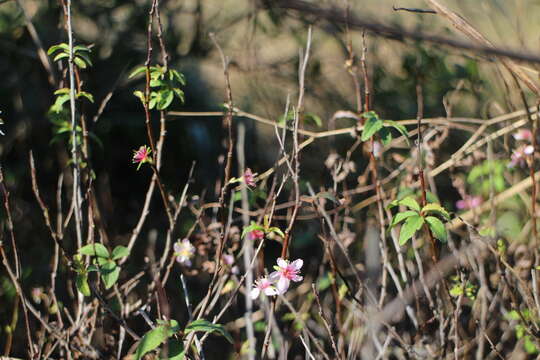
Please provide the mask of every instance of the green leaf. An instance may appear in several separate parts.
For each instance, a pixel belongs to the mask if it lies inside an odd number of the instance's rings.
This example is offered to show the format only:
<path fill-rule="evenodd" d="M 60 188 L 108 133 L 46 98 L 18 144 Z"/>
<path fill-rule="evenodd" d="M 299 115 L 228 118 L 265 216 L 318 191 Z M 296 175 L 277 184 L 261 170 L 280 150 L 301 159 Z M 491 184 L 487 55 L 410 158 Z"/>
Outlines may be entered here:
<path fill-rule="evenodd" d="M 320 117 L 315 114 L 311 113 L 305 113 L 304 115 L 304 119 L 306 122 L 310 122 L 317 126 L 317 127 L 321 127 L 322 125 L 322 121 Z"/>
<path fill-rule="evenodd" d="M 432 212 L 433 212 L 440 215 L 445 218 L 445 219 L 450 220 L 450 216 L 448 212 L 440 204 L 434 203 L 429 203 L 424 206 L 421 211 L 422 214 L 426 214 Z"/>
<path fill-rule="evenodd" d="M 173 88 L 173 90 L 175 94 L 180 100 L 183 104 L 184 102 L 184 93 L 181 89 L 177 88 Z"/>
<path fill-rule="evenodd" d="M 185 352 L 183 344 L 183 342 L 175 339 L 171 337 L 168 341 L 168 360 L 184 360 L 185 358 Z M 165 360 L 165 358 L 162 359 Z"/>
<path fill-rule="evenodd" d="M 232 337 L 222 325 L 218 324 L 214 324 L 204 319 L 201 319 L 194 321 L 185 327 L 184 333 L 187 334 L 191 332 L 203 332 L 208 333 L 217 332 L 228 340 L 231 344 L 234 343 Z"/>
<path fill-rule="evenodd" d="M 366 119 L 362 133 L 361 140 L 365 142 L 373 136 L 377 132 L 383 127 L 383 123 L 378 117 L 376 113 L 372 111 L 370 111 L 363 114 Z"/>
<path fill-rule="evenodd" d="M 112 261 L 104 265 L 101 269 L 101 275 L 102 279 L 104 282 L 105 288 L 108 289 L 112 287 L 117 281 L 121 270 L 121 267 L 118 266 Z"/>
<path fill-rule="evenodd" d="M 426 216 L 425 219 L 434 236 L 438 239 L 443 242 L 447 242 L 447 234 L 445 226 L 442 222 L 442 221 L 435 217 L 431 216 Z"/>
<path fill-rule="evenodd" d="M 66 43 L 62 43 L 60 44 L 54 45 L 49 48 L 47 52 L 48 55 L 50 55 L 58 50 L 60 50 L 61 49 L 69 52 L 69 47 Z"/>
<path fill-rule="evenodd" d="M 535 354 L 539 351 L 538 350 L 535 344 L 528 335 L 524 337 L 524 347 L 527 353 L 531 354 Z"/>
<path fill-rule="evenodd" d="M 415 215 L 417 216 L 412 216 L 407 219 L 401 229 L 399 239 L 399 245 L 403 245 L 421 228 L 424 223 L 424 218 L 419 215 Z"/>
<path fill-rule="evenodd" d="M 155 106 L 157 102 L 157 98 L 155 97 L 153 97 L 149 102 L 149 109 L 153 109 Z"/>
<path fill-rule="evenodd" d="M 91 66 L 93 65 L 91 60 L 89 56 L 87 54 L 83 53 L 79 53 L 76 57 L 77 57 L 83 60 L 86 64 Z"/>
<path fill-rule="evenodd" d="M 392 135 L 390 131 L 386 128 L 385 129 L 384 127 L 379 130 L 379 134 L 381 138 L 382 143 L 384 146 L 388 146 L 392 140 Z"/>
<path fill-rule="evenodd" d="M 145 103 L 145 96 L 143 92 L 139 90 L 135 91 L 134 90 L 133 94 L 140 99 L 143 104 Z"/>
<path fill-rule="evenodd" d="M 85 62 L 85 61 L 78 57 L 74 57 L 73 60 L 76 65 L 80 68 L 82 69 L 86 69 L 87 65 Z"/>
<path fill-rule="evenodd" d="M 60 89 L 59 89 L 55 91 L 54 90 L 54 95 L 67 94 L 69 94 L 70 90 L 69 88 L 62 88 Z"/>
<path fill-rule="evenodd" d="M 403 221 L 412 216 L 418 215 L 418 212 L 410 210 L 402 212 L 396 214 L 393 219 L 391 225 L 390 223 L 390 228 L 391 228 Z"/>
<path fill-rule="evenodd" d="M 81 45 L 76 45 L 78 46 L 74 46 L 73 49 L 74 52 L 81 52 L 79 51 L 91 52 L 91 49 L 85 46 Z"/>
<path fill-rule="evenodd" d="M 77 94 L 77 98 L 82 97 L 86 98 L 88 100 L 92 103 L 94 103 L 94 99 L 92 94 L 91 94 L 87 92 L 81 91 Z"/>
<path fill-rule="evenodd" d="M 79 253 L 83 254 L 84 255 L 97 256 L 101 258 L 109 258 L 109 253 L 105 246 L 103 244 L 99 243 L 95 243 L 93 244 L 89 244 L 79 249 Z"/>
<path fill-rule="evenodd" d="M 244 238 L 245 236 L 245 235 L 254 230 L 263 230 L 264 232 L 264 227 L 260 225 L 253 222 L 249 226 L 245 227 L 242 233 L 241 238 Z"/>
<path fill-rule="evenodd" d="M 164 110 L 169 107 L 172 102 L 174 98 L 174 92 L 169 90 L 166 90 L 161 92 L 161 99 L 158 103 L 157 108 L 159 110 Z"/>
<path fill-rule="evenodd" d="M 417 211 L 420 212 L 420 206 L 416 200 L 414 198 L 410 197 L 405 197 L 405 198 L 399 201 L 398 203 L 399 205 L 403 205 L 409 208 Z"/>
<path fill-rule="evenodd" d="M 141 340 L 137 348 L 135 355 L 135 359 L 137 360 L 141 359 L 143 355 L 155 349 L 165 341 L 169 336 L 169 332 L 166 325 L 162 325 L 155 328 L 146 333 Z"/>
<path fill-rule="evenodd" d="M 89 296 L 91 295 L 90 288 L 88 282 L 88 278 L 87 274 L 77 274 L 76 279 L 76 286 L 79 292 L 80 292 L 85 296 Z"/>
<path fill-rule="evenodd" d="M 70 96 L 69 94 L 65 94 L 57 97 L 54 104 L 51 107 L 51 111 L 55 113 L 60 113 L 62 110 L 64 102 L 65 103 L 70 100 Z"/>
<path fill-rule="evenodd" d="M 145 66 L 141 66 L 132 71 L 132 73 L 127 77 L 130 78 L 131 78 L 140 74 L 146 71 L 146 67 Z"/>
<path fill-rule="evenodd" d="M 54 57 L 53 61 L 55 62 L 64 58 L 69 58 L 69 53 L 62 52 L 60 53 Z"/>
<path fill-rule="evenodd" d="M 463 289 L 461 285 L 462 284 L 456 284 L 451 288 L 449 292 L 452 297 L 458 297 L 463 294 Z"/>
<path fill-rule="evenodd" d="M 273 232 L 277 234 L 284 239 L 285 235 L 282 231 L 282 230 L 277 227 L 272 227 L 268 229 L 268 232 Z"/>
<path fill-rule="evenodd" d="M 392 120 L 385 120 L 384 123 L 385 126 L 388 126 L 393 128 L 397 130 L 401 135 L 405 137 L 407 144 L 410 145 L 409 139 L 409 135 L 407 130 L 406 127 Z"/>
<path fill-rule="evenodd" d="M 125 257 L 126 257 L 129 255 L 129 251 L 127 247 L 119 245 L 115 247 L 112 253 L 112 259 L 115 260 Z"/>

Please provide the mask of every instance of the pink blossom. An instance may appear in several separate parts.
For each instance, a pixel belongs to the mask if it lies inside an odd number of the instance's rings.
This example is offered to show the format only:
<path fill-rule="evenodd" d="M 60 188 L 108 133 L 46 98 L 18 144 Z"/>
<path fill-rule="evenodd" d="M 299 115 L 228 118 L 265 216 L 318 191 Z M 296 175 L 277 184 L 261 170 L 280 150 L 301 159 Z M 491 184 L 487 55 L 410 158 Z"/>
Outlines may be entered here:
<path fill-rule="evenodd" d="M 277 260 L 277 266 L 274 266 L 275 271 L 270 274 L 269 277 L 270 281 L 276 283 L 276 287 L 279 293 L 282 294 L 286 292 L 290 285 L 290 281 L 298 282 L 302 281 L 303 277 L 298 274 L 303 265 L 303 259 L 298 259 L 289 264 L 289 261 L 279 258 Z"/>
<path fill-rule="evenodd" d="M 191 259 L 194 255 L 195 251 L 195 247 L 192 245 L 188 239 L 184 239 L 181 241 L 179 241 L 174 244 L 174 255 L 177 261 L 178 262 L 187 266 L 191 266 Z"/>
<path fill-rule="evenodd" d="M 223 257 L 223 259 L 224 263 L 231 267 L 231 273 L 236 274 L 240 273 L 239 272 L 238 266 L 233 266 L 235 260 L 233 255 L 228 254 L 224 254 Z"/>
<path fill-rule="evenodd" d="M 145 145 L 142 145 L 138 150 L 134 150 L 134 154 L 133 156 L 132 163 L 137 163 L 139 164 L 137 168 L 138 171 L 140 167 L 143 163 L 150 163 L 152 162 L 152 158 L 150 157 L 151 149 Z"/>
<path fill-rule="evenodd" d="M 472 196 L 466 195 L 463 199 L 456 202 L 456 207 L 460 210 L 470 209 L 475 208 L 481 205 L 483 201 L 482 197 L 478 196 Z"/>
<path fill-rule="evenodd" d="M 244 173 L 243 179 L 244 179 L 245 184 L 249 187 L 255 187 L 256 184 L 255 179 L 255 178 L 257 174 L 252 172 L 250 168 L 247 168 Z"/>
<path fill-rule="evenodd" d="M 249 237 L 251 240 L 255 240 L 260 239 L 260 240 L 264 239 L 265 235 L 264 231 L 259 229 L 252 230 L 254 231 L 249 232 Z"/>
<path fill-rule="evenodd" d="M 515 133 L 514 132 L 513 136 L 515 140 L 532 141 L 533 135 L 532 137 L 532 132 L 528 129 L 520 129 Z"/>
<path fill-rule="evenodd" d="M 380 157 L 382 153 L 383 147 L 381 143 L 377 141 L 375 141 L 374 140 L 372 149 L 373 155 L 376 158 L 380 158 Z"/>
<path fill-rule="evenodd" d="M 533 146 L 529 145 L 523 145 L 518 148 L 519 149 L 514 150 L 511 156 L 511 161 L 508 165 L 509 168 L 513 168 L 517 165 L 521 166 L 521 167 L 525 165 L 525 161 L 527 156 L 533 154 L 534 150 Z"/>
<path fill-rule="evenodd" d="M 258 298 L 261 293 L 263 293 L 267 296 L 273 296 L 278 294 L 278 292 L 274 285 L 272 281 L 271 281 L 266 277 L 262 277 L 255 281 L 254 288 L 251 290 L 250 295 L 252 299 L 254 299 Z"/>

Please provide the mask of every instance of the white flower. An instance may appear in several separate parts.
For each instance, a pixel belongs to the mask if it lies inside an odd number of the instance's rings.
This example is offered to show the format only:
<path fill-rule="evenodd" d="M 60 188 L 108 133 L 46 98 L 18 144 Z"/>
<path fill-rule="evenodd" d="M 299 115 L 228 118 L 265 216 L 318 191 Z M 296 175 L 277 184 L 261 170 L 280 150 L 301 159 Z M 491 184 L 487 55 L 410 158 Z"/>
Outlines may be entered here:
<path fill-rule="evenodd" d="M 194 255 L 195 251 L 195 247 L 192 245 L 188 239 L 184 239 L 181 241 L 179 241 L 174 244 L 174 256 L 177 256 L 176 261 L 187 266 L 191 266 L 191 259 Z"/>
<path fill-rule="evenodd" d="M 252 299 L 254 299 L 258 298 L 262 291 L 266 296 L 273 296 L 278 294 L 278 291 L 270 280 L 266 277 L 262 277 L 255 281 L 254 288 L 251 290 L 250 295 Z"/>

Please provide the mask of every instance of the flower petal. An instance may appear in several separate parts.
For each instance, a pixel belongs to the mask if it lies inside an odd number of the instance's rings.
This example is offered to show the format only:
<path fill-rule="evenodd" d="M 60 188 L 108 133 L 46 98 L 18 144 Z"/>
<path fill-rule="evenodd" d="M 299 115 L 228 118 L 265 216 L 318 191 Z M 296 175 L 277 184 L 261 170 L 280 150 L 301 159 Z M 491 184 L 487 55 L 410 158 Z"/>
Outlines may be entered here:
<path fill-rule="evenodd" d="M 252 289 L 250 293 L 251 299 L 253 299 L 253 300 L 259 297 L 260 293 L 260 289 L 256 287 Z"/>
<path fill-rule="evenodd" d="M 288 262 L 285 260 L 281 258 L 278 258 L 277 261 L 278 266 L 282 268 L 286 268 L 288 266 Z"/>
<path fill-rule="evenodd" d="M 272 286 L 268 287 L 264 290 L 265 295 L 270 296 L 278 295 L 278 292 L 276 288 Z"/>
<path fill-rule="evenodd" d="M 268 275 L 268 280 L 273 283 L 277 282 L 280 278 L 280 272 L 276 271 L 273 272 Z"/>
<path fill-rule="evenodd" d="M 302 259 L 298 259 L 294 261 L 293 260 L 292 264 L 291 264 L 294 269 L 297 270 L 301 269 L 303 265 L 303 261 Z"/>
<path fill-rule="evenodd" d="M 280 278 L 277 283 L 276 286 L 279 293 L 280 294 L 284 294 L 287 290 L 290 284 L 290 280 L 285 277 L 280 277 Z"/>
<path fill-rule="evenodd" d="M 299 282 L 303 280 L 303 277 L 298 275 L 294 275 L 291 280 L 295 282 Z"/>

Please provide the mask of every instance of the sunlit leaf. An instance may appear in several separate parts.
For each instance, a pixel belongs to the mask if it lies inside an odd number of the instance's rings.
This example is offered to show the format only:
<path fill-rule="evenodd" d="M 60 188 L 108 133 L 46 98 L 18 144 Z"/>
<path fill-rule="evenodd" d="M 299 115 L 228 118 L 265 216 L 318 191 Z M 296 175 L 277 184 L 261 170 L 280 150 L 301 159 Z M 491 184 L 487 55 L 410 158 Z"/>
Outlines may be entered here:
<path fill-rule="evenodd" d="M 421 228 L 424 223 L 424 218 L 419 215 L 415 215 L 417 216 L 412 216 L 407 219 L 402 227 L 401 227 L 399 239 L 399 245 L 403 245 Z"/>
<path fill-rule="evenodd" d="M 109 258 L 109 253 L 105 246 L 103 244 L 99 243 L 92 243 L 94 244 L 90 244 L 86 245 L 79 249 L 79 253 L 83 254 L 84 255 L 97 256 L 103 258 Z"/>
<path fill-rule="evenodd" d="M 445 226 L 442 222 L 442 221 L 435 217 L 431 216 L 426 216 L 425 219 L 434 236 L 438 239 L 443 242 L 447 242 L 447 234 Z"/>
<path fill-rule="evenodd" d="M 231 344 L 234 343 L 232 337 L 222 325 L 218 324 L 214 324 L 204 319 L 201 319 L 194 321 L 185 327 L 184 333 L 187 334 L 191 332 L 203 332 L 208 333 L 217 332 L 228 340 Z"/>

